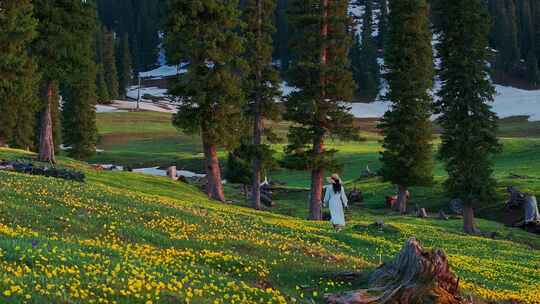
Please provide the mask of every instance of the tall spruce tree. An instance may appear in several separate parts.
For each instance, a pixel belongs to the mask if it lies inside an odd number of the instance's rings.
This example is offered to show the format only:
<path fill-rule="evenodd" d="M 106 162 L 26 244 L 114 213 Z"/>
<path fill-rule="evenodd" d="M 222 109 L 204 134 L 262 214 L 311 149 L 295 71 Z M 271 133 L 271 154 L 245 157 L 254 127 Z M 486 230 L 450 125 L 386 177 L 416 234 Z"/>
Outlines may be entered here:
<path fill-rule="evenodd" d="M 427 0 L 390 0 L 390 6 L 388 39 L 385 51 L 385 62 L 388 72 L 385 76 L 389 85 L 389 91 L 386 97 L 392 103 L 392 107 L 384 116 L 381 121 L 381 126 L 384 137 L 383 146 L 384 150 L 381 155 L 383 179 L 389 181 L 398 186 L 398 200 L 395 208 L 402 213 L 406 213 L 407 191 L 409 187 L 429 185 L 432 181 L 432 131 L 430 119 L 432 106 L 432 98 L 429 92 L 433 85 L 434 71 L 428 8 Z"/>
<path fill-rule="evenodd" d="M 123 36 L 119 45 L 117 55 L 118 53 L 118 67 L 119 93 L 120 97 L 125 98 L 128 88 L 131 83 L 133 77 L 132 64 L 130 52 L 129 36 L 126 32 Z"/>
<path fill-rule="evenodd" d="M 354 90 L 354 86 L 348 56 L 352 36 L 350 32 L 352 20 L 348 15 L 348 1 L 342 0 L 331 1 L 327 0 L 296 0 L 291 3 L 290 17 L 294 33 L 292 44 L 293 59 L 290 68 L 290 83 L 300 90 L 293 92 L 285 102 L 286 110 L 285 118 L 296 123 L 289 131 L 289 144 L 286 150 L 287 154 L 301 161 L 304 168 L 311 170 L 310 220 L 321 220 L 321 201 L 324 171 L 336 167 L 336 162 L 333 156 L 337 151 L 325 149 L 325 139 L 329 136 L 349 138 L 356 134 L 353 124 L 353 118 L 343 101 L 351 101 Z"/>
<path fill-rule="evenodd" d="M 516 8 L 514 0 L 501 0 L 499 1 L 495 1 L 495 19 L 493 33 L 495 41 L 495 46 L 498 51 L 496 68 L 501 71 L 508 73 L 512 73 L 520 59 L 518 28 L 518 20 L 516 14 Z"/>
<path fill-rule="evenodd" d="M 527 59 L 530 51 L 534 48 L 534 26 L 533 22 L 532 13 L 533 13 L 530 0 L 521 0 L 517 2 L 519 15 L 519 26 L 520 24 L 519 33 L 521 56 L 521 58 Z"/>
<path fill-rule="evenodd" d="M 459 198 L 464 202 L 464 230 L 468 233 L 475 232 L 473 207 L 477 207 L 494 199 L 495 189 L 495 181 L 492 175 L 492 156 L 501 149 L 496 134 L 497 118 L 490 108 L 495 91 L 488 78 L 488 72 L 485 63 L 489 55 L 487 48 L 490 19 L 483 0 L 459 0 L 451 1 L 437 0 L 435 7 L 441 17 L 441 21 L 436 28 L 440 41 L 437 47 L 441 62 L 439 75 L 443 85 L 439 93 L 440 99 L 437 103 L 437 110 L 441 115 L 438 120 L 443 129 L 440 156 L 444 161 L 449 177 L 445 184 L 450 197 Z"/>
<path fill-rule="evenodd" d="M 388 0 L 380 0 L 380 11 L 379 18 L 378 31 L 377 44 L 379 49 L 383 49 L 384 47 L 388 29 Z"/>
<path fill-rule="evenodd" d="M 104 40 L 104 26 L 97 26 L 95 37 L 95 55 L 96 71 L 97 75 L 96 77 L 97 95 L 97 99 L 98 103 L 103 104 L 109 103 L 111 99 L 110 99 L 107 85 L 105 80 L 104 61 L 104 46 L 103 48 Z"/>
<path fill-rule="evenodd" d="M 83 77 L 75 75 L 80 74 L 88 75 L 87 68 L 92 70 L 93 64 L 86 65 L 92 61 L 92 37 L 95 24 L 94 5 L 92 1 L 66 0 L 35 0 L 34 2 L 36 16 L 39 21 L 38 31 L 39 35 L 32 48 L 33 54 L 37 57 L 42 77 L 42 94 L 43 102 L 41 115 L 39 157 L 40 161 L 55 162 L 55 154 L 60 143 L 58 139 L 61 128 L 58 124 L 60 120 L 59 109 L 59 89 L 70 87 L 74 78 Z M 71 125 L 79 127 L 87 126 L 82 120 Z M 94 83 L 96 74 L 90 73 L 89 77 Z M 66 104 L 75 102 L 73 98 L 66 98 Z M 75 89 L 65 92 L 66 96 L 71 94 Z M 87 109 L 96 110 L 88 105 L 83 105 Z M 85 102 L 78 99 L 77 103 Z"/>
<path fill-rule="evenodd" d="M 255 209 L 261 209 L 261 197 L 260 188 L 263 162 L 265 158 L 272 157 L 270 146 L 263 144 L 263 135 L 269 131 L 264 128 L 264 119 L 276 119 L 279 113 L 276 101 L 280 95 L 278 73 L 272 63 L 272 35 L 275 30 L 272 19 L 276 4 L 276 0 L 248 0 L 244 11 L 246 26 L 245 32 L 246 42 L 246 60 L 250 67 L 250 71 L 246 78 L 246 92 L 249 109 L 248 113 L 253 122 L 252 142 L 253 146 L 252 165 L 252 204 Z"/>
<path fill-rule="evenodd" d="M 289 0 L 277 0 L 277 6 L 275 10 L 276 27 L 277 29 L 274 36 L 274 58 L 280 61 L 280 67 L 281 71 L 287 71 L 290 59 L 289 43 L 289 39 L 290 33 L 288 15 L 287 13 L 289 4 Z"/>
<path fill-rule="evenodd" d="M 112 100 L 117 99 L 119 94 L 119 87 L 117 66 L 116 57 L 116 42 L 115 33 L 104 28 L 103 58 L 103 63 L 105 83 L 107 84 L 109 98 Z"/>
<path fill-rule="evenodd" d="M 215 0 L 170 0 L 168 10 L 169 14 L 165 31 L 165 43 L 169 63 L 176 64 L 183 62 L 189 62 L 186 74 L 181 76 L 170 92 L 182 101 L 173 120 L 174 125 L 187 133 L 199 133 L 202 138 L 208 182 L 207 191 L 211 198 L 225 202 L 221 178 L 221 170 L 217 155 L 218 146 L 229 145 L 238 140 L 238 134 L 242 134 L 238 129 L 243 125 L 240 121 L 244 99 L 239 71 L 242 62 L 241 57 L 244 52 L 243 43 L 238 30 L 241 24 L 238 0 L 225 1 Z"/>
<path fill-rule="evenodd" d="M 0 146 L 8 144 L 12 146 L 23 148 L 29 148 L 33 146 L 34 121 L 37 101 L 36 90 L 36 65 L 31 59 L 28 52 L 30 44 L 36 35 L 36 20 L 33 14 L 33 7 L 30 0 L 5 0 L 0 3 Z"/>
<path fill-rule="evenodd" d="M 527 78 L 530 83 L 534 86 L 537 86 L 540 82 L 540 78 L 539 63 L 534 51 L 532 50 L 531 50 L 527 58 Z"/>
<path fill-rule="evenodd" d="M 127 0 L 97 0 L 99 11 L 100 19 L 105 26 L 115 32 L 121 37 L 126 34 L 130 37 L 131 54 L 133 69 L 137 72 L 146 71 L 156 66 L 160 41 L 159 33 L 162 25 L 162 17 L 165 5 L 163 0 L 145 0 L 141 1 Z"/>
<path fill-rule="evenodd" d="M 76 10 L 72 11 L 72 17 L 78 18 L 79 22 L 76 28 L 72 28 L 73 33 L 78 39 L 78 43 L 72 47 L 71 51 L 74 60 L 70 75 L 63 83 L 63 90 L 62 94 L 64 98 L 62 121 L 63 125 L 63 136 L 64 144 L 71 147 L 69 151 L 70 156 L 79 159 L 87 158 L 91 156 L 95 153 L 97 137 L 95 106 L 97 102 L 96 89 L 96 73 L 97 69 L 94 60 L 94 36 L 97 26 L 97 14 L 95 4 L 90 1 L 86 1 L 80 6 L 76 6 Z"/>
<path fill-rule="evenodd" d="M 377 58 L 377 42 L 373 35 L 373 4 L 372 0 L 366 0 L 364 3 L 364 12 L 362 24 L 362 31 L 360 37 L 356 36 L 350 53 L 353 76 L 357 86 L 357 96 L 370 101 L 374 100 L 379 93 L 380 85 L 380 69 Z"/>
<path fill-rule="evenodd" d="M 534 15 L 534 42 L 535 56 L 539 62 L 539 69 L 540 67 L 540 0 L 535 0 L 533 7 Z"/>

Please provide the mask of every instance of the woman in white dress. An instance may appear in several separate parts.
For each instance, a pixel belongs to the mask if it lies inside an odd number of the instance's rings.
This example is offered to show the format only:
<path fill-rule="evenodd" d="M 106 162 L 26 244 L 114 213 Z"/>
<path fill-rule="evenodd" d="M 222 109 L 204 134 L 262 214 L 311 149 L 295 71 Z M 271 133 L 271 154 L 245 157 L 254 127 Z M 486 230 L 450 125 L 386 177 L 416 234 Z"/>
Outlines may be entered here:
<path fill-rule="evenodd" d="M 348 207 L 348 201 L 342 182 L 340 178 L 337 174 L 333 174 L 332 176 L 327 179 L 329 183 L 325 188 L 324 204 L 329 207 L 331 215 L 331 221 L 335 229 L 340 230 L 345 226 L 344 207 Z"/>

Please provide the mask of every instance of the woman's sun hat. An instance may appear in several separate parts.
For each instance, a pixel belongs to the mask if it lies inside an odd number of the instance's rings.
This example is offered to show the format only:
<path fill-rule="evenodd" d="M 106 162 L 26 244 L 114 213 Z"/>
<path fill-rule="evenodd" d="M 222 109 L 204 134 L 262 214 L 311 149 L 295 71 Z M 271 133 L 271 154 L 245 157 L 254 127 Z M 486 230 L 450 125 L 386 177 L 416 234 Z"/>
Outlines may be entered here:
<path fill-rule="evenodd" d="M 339 175 L 337 174 L 332 174 L 331 176 L 327 178 L 327 181 L 332 184 L 337 183 L 335 182 L 340 182 L 341 184 L 341 179 Z"/>

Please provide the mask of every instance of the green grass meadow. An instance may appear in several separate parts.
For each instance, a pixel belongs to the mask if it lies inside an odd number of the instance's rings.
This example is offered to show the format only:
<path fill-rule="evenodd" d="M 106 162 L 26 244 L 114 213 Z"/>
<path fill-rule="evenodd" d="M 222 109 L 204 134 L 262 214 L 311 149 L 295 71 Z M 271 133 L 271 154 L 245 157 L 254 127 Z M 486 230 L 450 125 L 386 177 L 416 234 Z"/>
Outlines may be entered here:
<path fill-rule="evenodd" d="M 481 217 L 477 223 L 482 232 L 498 232 L 495 238 L 466 235 L 462 233 L 462 220 L 454 216 L 446 222 L 432 217 L 425 219 L 397 215 L 384 209 L 384 195 L 393 194 L 395 189 L 377 178 L 359 179 L 360 172 L 368 165 L 375 171 L 378 167 L 379 138 L 374 134 L 365 134 L 366 141 L 351 143 L 334 142 L 330 145 L 340 150 L 339 158 L 344 162 L 343 174 L 348 188 L 357 187 L 364 192 L 365 203 L 351 207 L 346 229 L 338 233 L 328 223 L 307 221 L 307 192 L 281 193 L 276 196 L 277 208 L 265 212 L 248 209 L 237 185 L 227 185 L 226 191 L 233 204 L 213 203 L 194 186 L 164 178 L 126 172 L 99 171 L 85 163 L 61 156 L 59 166 L 83 171 L 87 177 L 85 183 L 0 171 L 0 303 L 323 303 L 324 294 L 366 287 L 368 274 L 382 263 L 393 258 L 408 238 L 416 236 L 427 248 L 440 248 L 446 252 L 453 270 L 459 277 L 463 293 L 499 303 L 540 303 L 540 237 Z M 100 148 L 106 150 L 89 161 L 134 166 L 176 165 L 199 171 L 201 156 L 199 137 L 182 135 L 170 125 L 170 115 L 146 112 L 99 114 Z M 478 213 L 495 217 L 504 199 L 504 187 L 511 184 L 538 193 L 540 189 L 540 139 L 504 135 L 504 152 L 495 160 L 495 173 L 499 184 L 500 200 L 489 203 Z M 445 175 L 441 164 L 436 164 L 436 184 L 429 188 L 412 188 L 413 202 L 436 212 L 447 204 L 442 185 Z M 308 172 L 277 170 L 269 177 L 283 182 L 290 188 L 305 190 L 308 185 Z M 34 158 L 32 153 L 0 148 L 0 159 Z M 335 275 L 344 271 L 357 271 L 362 275 L 354 281 L 344 281 Z M 536 125 L 521 121 L 521 127 L 512 126 L 508 129 L 534 129 Z M 381 230 L 369 225 L 382 219 L 388 226 Z M 284 133 L 284 124 L 275 127 Z"/>

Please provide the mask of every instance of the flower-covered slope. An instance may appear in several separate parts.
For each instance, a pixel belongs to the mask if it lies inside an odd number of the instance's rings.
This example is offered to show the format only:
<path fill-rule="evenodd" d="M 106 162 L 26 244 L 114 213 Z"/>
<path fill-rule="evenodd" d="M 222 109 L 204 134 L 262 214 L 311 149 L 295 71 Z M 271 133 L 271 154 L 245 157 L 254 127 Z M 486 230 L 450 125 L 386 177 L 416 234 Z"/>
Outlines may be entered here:
<path fill-rule="evenodd" d="M 130 173 L 95 171 L 84 164 L 64 159 L 61 165 L 86 171 L 86 184 L 0 171 L 0 302 L 19 303 L 296 303 L 320 303 L 324 293 L 362 287 L 366 282 L 342 282 L 331 275 L 347 270 L 369 272 L 382 261 L 389 259 L 398 251 L 406 238 L 415 235 L 427 246 L 444 248 L 466 291 L 494 300 L 520 299 L 523 303 L 540 303 L 536 293 L 540 286 L 540 252 L 519 241 L 529 236 L 519 231 L 512 231 L 490 222 L 483 222 L 483 226 L 499 230 L 506 240 L 495 240 L 466 236 L 459 233 L 459 219 L 446 222 L 379 215 L 358 209 L 348 229 L 337 235 L 324 223 L 313 223 L 294 218 L 210 202 L 193 187 L 161 178 Z M 374 230 L 367 225 L 381 217 L 396 229 L 389 231 Z M 23 152 L 0 149 L 0 159 L 21 157 Z M 532 247 L 539 245 L 539 240 L 532 240 Z"/>

